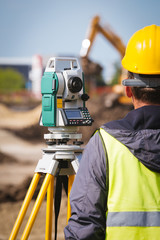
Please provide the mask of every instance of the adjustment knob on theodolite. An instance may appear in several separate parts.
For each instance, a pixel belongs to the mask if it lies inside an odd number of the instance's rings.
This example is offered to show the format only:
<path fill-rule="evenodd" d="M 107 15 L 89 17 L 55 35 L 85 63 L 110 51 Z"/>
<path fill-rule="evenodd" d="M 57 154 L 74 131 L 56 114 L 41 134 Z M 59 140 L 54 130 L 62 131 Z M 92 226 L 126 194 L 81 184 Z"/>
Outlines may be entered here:
<path fill-rule="evenodd" d="M 89 98 L 88 94 L 83 94 L 82 93 L 81 98 L 83 101 L 87 101 Z"/>

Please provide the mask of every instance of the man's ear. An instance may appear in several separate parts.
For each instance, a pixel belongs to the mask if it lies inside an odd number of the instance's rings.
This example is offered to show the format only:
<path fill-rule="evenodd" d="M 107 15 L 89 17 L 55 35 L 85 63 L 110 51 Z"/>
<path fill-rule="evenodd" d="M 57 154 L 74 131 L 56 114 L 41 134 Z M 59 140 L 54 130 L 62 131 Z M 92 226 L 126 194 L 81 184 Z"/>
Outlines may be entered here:
<path fill-rule="evenodd" d="M 133 96 L 132 92 L 131 87 L 126 86 L 125 89 L 125 90 L 127 97 L 131 98 Z"/>

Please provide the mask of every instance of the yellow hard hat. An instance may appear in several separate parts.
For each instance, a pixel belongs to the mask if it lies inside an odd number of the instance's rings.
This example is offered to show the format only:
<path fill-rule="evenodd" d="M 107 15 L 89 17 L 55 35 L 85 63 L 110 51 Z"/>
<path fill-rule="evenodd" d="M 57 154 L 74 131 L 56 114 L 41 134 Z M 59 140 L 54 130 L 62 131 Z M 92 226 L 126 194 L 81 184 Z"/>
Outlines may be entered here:
<path fill-rule="evenodd" d="M 125 56 L 122 60 L 122 66 L 129 71 L 134 73 L 141 74 L 160 74 L 160 26 L 152 25 L 148 26 L 147 26 L 140 30 L 134 33 L 133 35 L 130 39 L 126 48 Z"/>

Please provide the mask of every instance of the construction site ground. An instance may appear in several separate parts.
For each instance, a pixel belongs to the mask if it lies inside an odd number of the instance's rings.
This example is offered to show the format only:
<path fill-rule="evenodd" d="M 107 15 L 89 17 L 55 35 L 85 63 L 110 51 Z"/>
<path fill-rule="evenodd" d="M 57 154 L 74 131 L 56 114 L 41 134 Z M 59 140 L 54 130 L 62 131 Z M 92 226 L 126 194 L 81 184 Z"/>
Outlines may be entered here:
<path fill-rule="evenodd" d="M 42 154 L 41 149 L 45 147 L 45 142 L 43 139 L 43 134 L 47 132 L 47 128 L 39 126 L 39 117 L 41 113 L 41 104 L 33 109 L 25 111 L 14 110 L 0 103 L 0 180 L 0 240 L 7 240 L 9 236 L 29 185 L 34 173 L 35 168 Z M 84 147 L 94 131 L 106 122 L 122 118 L 132 109 L 131 105 L 125 105 L 119 104 L 116 97 L 110 95 L 102 95 L 96 98 L 92 98 L 87 102 L 87 106 L 91 115 L 95 121 L 91 127 L 80 127 L 78 131 L 82 133 L 84 143 Z M 46 201 L 44 200 L 30 235 L 29 239 L 40 240 L 45 238 L 45 215 Z M 67 198 L 63 191 L 58 227 L 58 240 L 63 240 L 64 238 L 63 230 L 66 224 Z M 33 199 L 28 210 L 17 239 L 20 239 L 22 233 L 31 209 L 35 200 Z M 109 99 L 112 99 L 112 104 L 109 104 Z M 54 218 L 53 220 L 53 235 L 54 233 Z M 37 190 L 36 195 L 39 188 L 39 184 Z"/>

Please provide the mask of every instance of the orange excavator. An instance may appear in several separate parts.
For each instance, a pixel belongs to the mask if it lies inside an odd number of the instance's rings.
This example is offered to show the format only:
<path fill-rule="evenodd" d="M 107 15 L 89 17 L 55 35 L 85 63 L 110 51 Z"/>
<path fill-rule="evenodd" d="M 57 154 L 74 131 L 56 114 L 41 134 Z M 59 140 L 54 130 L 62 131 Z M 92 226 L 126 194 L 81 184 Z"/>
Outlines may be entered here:
<path fill-rule="evenodd" d="M 82 61 L 88 59 L 89 54 L 94 41 L 97 34 L 102 34 L 112 45 L 119 53 L 121 58 L 122 59 L 125 53 L 125 46 L 123 42 L 120 38 L 120 37 L 115 34 L 109 27 L 102 27 L 100 24 L 100 18 L 99 16 L 95 16 L 92 20 L 90 26 L 88 34 L 87 33 L 87 38 L 82 41 L 82 46 L 80 51 L 80 55 L 82 59 Z M 119 84 L 113 87 L 113 91 L 118 93 L 122 95 L 119 99 L 120 102 L 123 103 L 129 103 L 127 98 L 124 96 L 121 84 L 121 81 L 127 77 L 126 70 L 122 68 L 121 71 L 121 75 L 119 79 Z"/>

